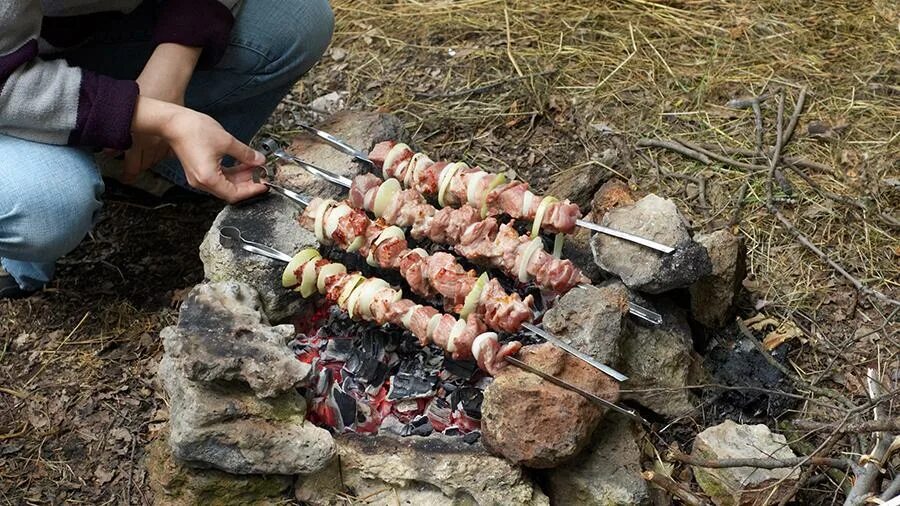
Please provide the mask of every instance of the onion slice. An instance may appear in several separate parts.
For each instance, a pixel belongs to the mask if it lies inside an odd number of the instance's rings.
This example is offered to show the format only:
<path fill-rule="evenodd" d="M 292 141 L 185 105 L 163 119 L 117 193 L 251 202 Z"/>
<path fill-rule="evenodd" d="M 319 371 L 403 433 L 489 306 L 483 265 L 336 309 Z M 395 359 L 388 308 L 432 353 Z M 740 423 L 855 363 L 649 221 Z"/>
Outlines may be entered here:
<path fill-rule="evenodd" d="M 433 315 L 429 321 L 427 325 L 426 332 L 426 337 L 429 341 L 433 341 L 434 333 L 440 321 L 442 314 L 438 313 Z"/>
<path fill-rule="evenodd" d="M 487 172 L 481 171 L 469 178 L 467 189 L 467 201 L 471 206 L 475 206 L 479 204 L 477 190 L 480 185 L 482 180 L 489 175 Z"/>
<path fill-rule="evenodd" d="M 366 259 L 367 264 L 373 267 L 379 267 L 374 255 L 375 251 L 380 244 L 391 238 L 397 238 L 401 239 L 405 238 L 405 234 L 403 230 L 396 226 L 390 226 L 381 231 L 371 247 Z"/>
<path fill-rule="evenodd" d="M 316 263 L 319 258 L 306 262 L 303 268 L 299 291 L 302 297 L 306 298 L 316 292 Z"/>
<path fill-rule="evenodd" d="M 337 301 L 338 306 L 344 309 L 348 308 L 345 304 L 350 296 L 358 285 L 366 278 L 360 274 L 356 273 L 351 275 L 345 285 Z"/>
<path fill-rule="evenodd" d="M 444 197 L 452 179 L 459 169 L 468 167 L 465 163 L 459 162 L 451 163 L 444 167 L 439 178 L 439 182 L 438 203 L 441 207 L 445 207 Z"/>
<path fill-rule="evenodd" d="M 362 236 L 356 236 L 351 243 L 347 246 L 346 252 L 353 253 L 359 250 L 365 242 L 365 238 Z"/>
<path fill-rule="evenodd" d="M 282 286 L 286 288 L 292 288 L 298 285 L 299 281 L 297 278 L 297 270 L 303 266 L 308 261 L 314 258 L 320 257 L 319 252 L 313 248 L 306 248 L 295 255 L 288 264 L 282 274 Z"/>
<path fill-rule="evenodd" d="M 416 153 L 410 161 L 403 181 L 404 187 L 411 188 L 418 180 L 419 172 L 434 163 L 428 156 L 423 153 Z"/>
<path fill-rule="evenodd" d="M 396 194 L 401 190 L 400 182 L 394 178 L 388 178 L 379 187 L 377 191 L 373 207 L 373 214 L 377 217 L 382 217 L 387 207 L 391 202 Z"/>
<path fill-rule="evenodd" d="M 326 290 L 326 280 L 334 275 L 346 273 L 346 267 L 340 263 L 331 263 L 323 266 L 319 271 L 316 286 L 320 294 L 325 294 Z"/>
<path fill-rule="evenodd" d="M 565 238 L 565 234 L 561 233 L 556 233 L 554 241 L 553 253 L 552 253 L 555 258 L 560 259 L 562 256 L 563 249 Z"/>
<path fill-rule="evenodd" d="M 534 194 L 527 190 L 523 194 L 523 201 L 522 208 L 520 212 L 521 216 L 527 216 L 527 209 L 531 206 Z"/>
<path fill-rule="evenodd" d="M 351 212 L 351 209 L 346 203 L 342 203 L 335 206 L 324 221 L 323 232 L 325 237 L 331 239 L 339 224 L 339 220 Z"/>
<path fill-rule="evenodd" d="M 477 336 L 473 341 L 472 345 L 471 350 L 473 356 L 477 360 L 481 352 L 482 348 L 486 345 L 488 341 L 492 341 L 497 342 L 498 338 L 498 334 L 494 332 L 486 332 Z"/>
<path fill-rule="evenodd" d="M 481 215 L 482 219 L 486 218 L 488 214 L 488 195 L 498 186 L 506 183 L 507 179 L 504 174 L 497 174 L 491 182 L 486 189 L 482 199 L 481 210 Z"/>
<path fill-rule="evenodd" d="M 480 297 L 489 279 L 487 273 L 482 273 L 473 286 L 469 293 L 466 295 L 464 305 L 460 313 L 460 318 L 464 320 L 477 308 Z"/>
<path fill-rule="evenodd" d="M 332 205 L 337 204 L 334 200 L 329 199 L 321 202 L 319 206 L 316 210 L 314 225 L 314 232 L 318 242 L 326 245 L 331 243 L 330 238 L 326 238 L 324 234 L 324 217 L 326 213 Z"/>
<path fill-rule="evenodd" d="M 534 221 L 532 226 L 531 237 L 536 238 L 540 232 L 541 226 L 545 212 L 550 204 L 553 203 L 558 202 L 558 199 L 552 196 L 545 196 L 542 200 L 537 209 Z"/>
<path fill-rule="evenodd" d="M 519 260 L 518 267 L 518 278 L 520 282 L 525 283 L 529 282 L 529 276 L 527 270 L 528 265 L 532 256 L 539 250 L 543 248 L 542 239 L 539 237 L 533 239 L 525 249 L 522 256 Z"/>
<path fill-rule="evenodd" d="M 371 278 L 359 289 L 361 293 L 359 301 L 359 311 L 365 319 L 372 317 L 371 306 L 377 293 L 386 288 L 390 288 L 390 285 L 385 281 L 379 278 Z"/>
<path fill-rule="evenodd" d="M 401 318 L 401 322 L 406 329 L 410 329 L 411 321 L 412 317 L 416 310 L 424 306 L 422 306 L 417 304 L 408 310 Z"/>
<path fill-rule="evenodd" d="M 455 340 L 461 335 L 464 330 L 466 326 L 466 322 L 460 318 L 454 325 L 451 330 L 449 334 L 447 345 L 447 351 L 452 353 L 456 352 Z"/>
<path fill-rule="evenodd" d="M 394 175 L 393 166 L 398 158 L 401 156 L 403 152 L 409 149 L 409 145 L 402 143 L 398 143 L 390 149 L 385 158 L 382 169 L 385 176 L 393 177 Z"/>

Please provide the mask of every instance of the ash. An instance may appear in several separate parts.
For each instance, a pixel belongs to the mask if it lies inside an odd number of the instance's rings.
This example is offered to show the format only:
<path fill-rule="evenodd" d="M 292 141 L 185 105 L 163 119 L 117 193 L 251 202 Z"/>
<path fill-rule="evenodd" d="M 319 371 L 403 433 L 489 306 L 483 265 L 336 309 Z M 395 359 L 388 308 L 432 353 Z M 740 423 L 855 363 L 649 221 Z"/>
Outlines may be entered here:
<path fill-rule="evenodd" d="M 422 347 L 411 333 L 393 326 L 378 326 L 352 320 L 336 306 L 330 305 L 295 320 L 297 335 L 290 345 L 298 359 L 314 366 L 309 382 L 301 391 L 308 402 L 308 420 L 335 433 L 354 432 L 364 434 L 390 433 L 403 436 L 415 435 L 426 436 L 436 432 L 463 438 L 466 442 L 476 442 L 480 436 L 481 407 L 484 389 L 492 379 L 481 372 L 473 361 L 456 361 L 446 357 L 441 349 L 435 346 Z"/>

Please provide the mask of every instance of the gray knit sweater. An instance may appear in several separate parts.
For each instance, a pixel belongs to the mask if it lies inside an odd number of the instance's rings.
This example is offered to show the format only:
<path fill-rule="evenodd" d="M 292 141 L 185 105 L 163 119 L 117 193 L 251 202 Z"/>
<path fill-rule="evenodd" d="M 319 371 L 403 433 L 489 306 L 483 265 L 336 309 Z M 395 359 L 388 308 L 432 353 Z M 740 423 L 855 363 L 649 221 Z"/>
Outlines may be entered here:
<path fill-rule="evenodd" d="M 143 0 L 0 0 L 0 134 L 47 143 L 125 149 L 131 145 L 130 127 L 139 90 L 136 82 L 117 80 L 69 65 L 64 59 L 44 60 L 41 56 L 75 45 L 91 34 L 83 33 L 86 19 L 101 20 L 104 13 L 128 13 L 135 9 Z M 233 12 L 240 0 L 146 0 L 160 3 L 158 20 L 154 30 L 154 43 L 172 42 L 202 48 L 201 65 L 210 65 L 218 61 L 225 49 L 234 21 Z"/>

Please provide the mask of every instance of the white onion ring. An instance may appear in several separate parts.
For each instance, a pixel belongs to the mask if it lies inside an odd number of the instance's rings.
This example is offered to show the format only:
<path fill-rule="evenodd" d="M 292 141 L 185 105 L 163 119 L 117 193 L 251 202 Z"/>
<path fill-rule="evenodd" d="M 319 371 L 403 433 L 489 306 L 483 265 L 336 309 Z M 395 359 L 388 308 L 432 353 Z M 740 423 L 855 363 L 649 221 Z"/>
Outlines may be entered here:
<path fill-rule="evenodd" d="M 330 239 L 327 239 L 324 235 L 324 231 L 323 222 L 325 214 L 331 206 L 336 203 L 334 200 L 328 199 L 321 202 L 319 206 L 316 210 L 314 225 L 314 232 L 318 242 L 325 244 L 330 244 Z"/>
<path fill-rule="evenodd" d="M 541 238 L 534 238 L 525 249 L 522 256 L 519 261 L 518 266 L 518 278 L 520 282 L 525 283 L 529 282 L 529 276 L 527 270 L 528 265 L 532 256 L 543 246 Z"/>
<path fill-rule="evenodd" d="M 398 143 L 391 148 L 385 158 L 382 168 L 385 176 L 394 177 L 394 174 L 392 168 L 394 164 L 404 151 L 409 149 L 409 146 L 403 143 Z"/>
<path fill-rule="evenodd" d="M 466 326 L 466 322 L 460 318 L 454 325 L 451 330 L 448 339 L 446 351 L 453 353 L 456 352 L 455 340 L 461 335 L 464 330 Z"/>
<path fill-rule="evenodd" d="M 332 263 L 325 265 L 319 270 L 316 286 L 320 294 L 325 294 L 326 290 L 326 286 L 325 282 L 328 278 L 341 273 L 346 273 L 346 267 L 340 263 Z"/>

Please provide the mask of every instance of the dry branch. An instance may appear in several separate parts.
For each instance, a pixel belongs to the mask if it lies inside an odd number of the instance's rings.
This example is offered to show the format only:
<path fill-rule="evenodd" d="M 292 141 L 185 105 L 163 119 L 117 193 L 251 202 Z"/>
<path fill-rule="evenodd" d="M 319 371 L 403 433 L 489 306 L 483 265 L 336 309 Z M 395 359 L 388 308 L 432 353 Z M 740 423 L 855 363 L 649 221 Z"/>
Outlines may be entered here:
<path fill-rule="evenodd" d="M 880 475 L 884 462 L 889 456 L 893 435 L 885 431 L 878 434 L 876 443 L 871 453 L 868 455 L 861 474 L 859 474 L 845 501 L 843 506 L 855 506 L 865 503 L 872 494 L 877 480 Z M 883 397 L 885 393 L 873 369 L 868 369 L 866 377 L 869 397 L 873 400 Z M 874 417 L 876 421 L 884 419 L 886 415 L 880 405 L 880 403 L 873 406 Z"/>
<path fill-rule="evenodd" d="M 709 506 L 708 502 L 688 490 L 670 478 L 652 471 L 644 471 L 642 474 L 643 479 L 655 485 L 676 497 L 689 506 Z"/>
<path fill-rule="evenodd" d="M 690 455 L 670 450 L 666 455 L 666 460 L 672 462 L 679 462 L 694 466 L 706 468 L 721 468 L 750 467 L 762 469 L 776 469 L 809 466 L 822 466 L 845 470 L 852 469 L 853 463 L 847 459 L 832 458 L 812 456 L 806 457 L 797 457 L 781 459 L 771 458 L 738 458 L 713 460 L 694 457 Z"/>
<path fill-rule="evenodd" d="M 807 420 L 796 420 L 789 422 L 793 427 L 803 430 L 838 430 L 843 433 L 861 433 L 884 432 L 888 431 L 893 432 L 900 432 L 900 418 L 887 418 L 882 420 L 875 420 L 846 425 L 840 428 L 834 423 L 826 423 Z"/>

